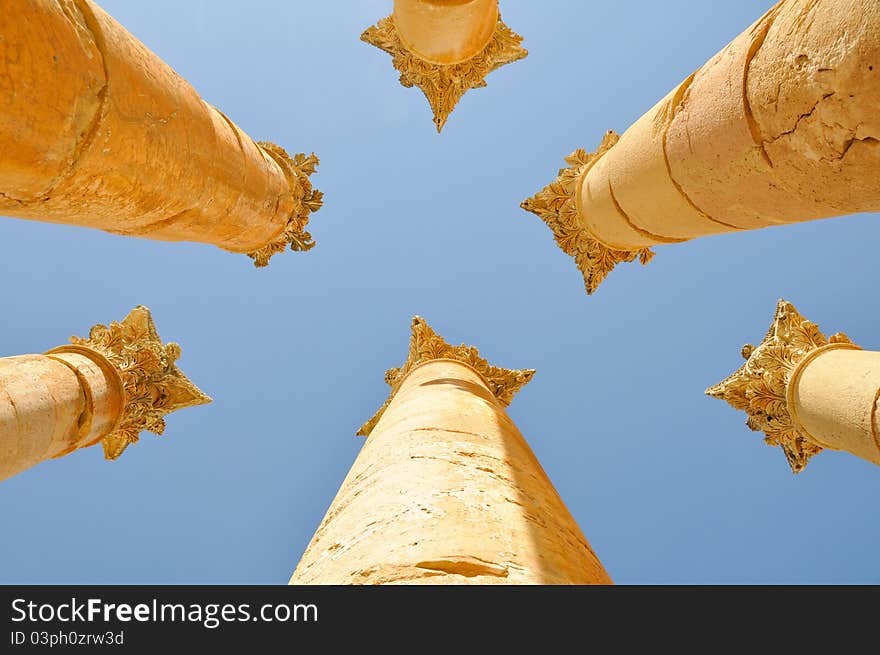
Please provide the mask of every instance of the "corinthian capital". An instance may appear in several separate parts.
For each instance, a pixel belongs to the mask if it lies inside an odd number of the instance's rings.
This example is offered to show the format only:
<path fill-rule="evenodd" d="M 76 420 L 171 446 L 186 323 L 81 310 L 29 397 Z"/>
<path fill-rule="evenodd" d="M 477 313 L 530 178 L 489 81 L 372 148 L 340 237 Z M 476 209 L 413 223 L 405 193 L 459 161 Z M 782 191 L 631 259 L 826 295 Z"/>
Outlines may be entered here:
<path fill-rule="evenodd" d="M 577 202 L 577 195 L 582 178 L 598 160 L 618 142 L 619 137 L 614 131 L 608 131 L 596 151 L 588 154 L 583 148 L 576 150 L 564 159 L 569 166 L 559 169 L 557 178 L 533 196 L 523 201 L 520 207 L 538 216 L 550 228 L 559 247 L 567 254 L 574 258 L 577 267 L 582 273 L 587 293 L 593 294 L 605 278 L 619 263 L 631 262 L 637 259 L 644 265 L 652 259 L 654 254 L 649 248 L 625 250 L 604 243 L 580 220 Z"/>
<path fill-rule="evenodd" d="M 494 70 L 527 56 L 528 51 L 521 47 L 522 37 L 511 30 L 499 17 L 489 42 L 475 54 L 462 62 L 454 63 L 441 63 L 430 61 L 407 47 L 402 40 L 392 15 L 380 20 L 377 24 L 366 29 L 360 37 L 363 41 L 381 49 L 391 55 L 393 67 L 400 73 L 399 81 L 403 87 L 418 87 L 424 94 L 432 109 L 435 126 L 439 134 L 458 102 L 468 90 L 486 86 L 485 77 Z"/>
<path fill-rule="evenodd" d="M 475 347 L 462 344 L 457 346 L 450 345 L 428 325 L 422 317 L 415 316 L 412 321 L 412 329 L 408 355 L 404 364 L 400 367 L 387 370 L 384 379 L 391 389 L 388 399 L 376 413 L 356 432 L 360 436 L 368 436 L 390 404 L 407 374 L 420 365 L 433 360 L 450 359 L 466 364 L 478 372 L 486 382 L 488 387 L 503 406 L 507 406 L 518 391 L 531 380 L 535 372 L 531 369 L 515 370 L 490 365 Z"/>
<path fill-rule="evenodd" d="M 707 395 L 727 401 L 731 406 L 748 413 L 747 424 L 752 431 L 763 431 L 768 445 L 781 447 L 793 472 L 798 473 L 805 467 L 809 459 L 824 448 L 797 422 L 789 392 L 790 384 L 799 366 L 814 352 L 831 344 L 847 344 L 857 348 L 845 334 L 839 333 L 826 338 L 816 324 L 804 318 L 790 302 L 779 300 L 773 321 L 765 337 L 757 346 L 746 344 L 741 351 L 746 362 L 729 377 L 706 390 Z"/>
<path fill-rule="evenodd" d="M 92 327 L 87 338 L 71 337 L 71 344 L 96 352 L 107 361 L 118 374 L 124 398 L 122 412 L 114 428 L 101 439 L 106 459 L 116 459 L 129 445 L 138 442 L 140 432 L 147 431 L 161 435 L 165 428 L 164 416 L 179 409 L 208 403 L 212 400 L 190 381 L 175 364 L 181 353 L 180 345 L 172 342 L 164 344 L 159 337 L 149 309 L 139 305 L 120 322 L 112 322 L 108 325 L 98 324 Z M 64 351 L 63 347 L 55 351 Z"/>

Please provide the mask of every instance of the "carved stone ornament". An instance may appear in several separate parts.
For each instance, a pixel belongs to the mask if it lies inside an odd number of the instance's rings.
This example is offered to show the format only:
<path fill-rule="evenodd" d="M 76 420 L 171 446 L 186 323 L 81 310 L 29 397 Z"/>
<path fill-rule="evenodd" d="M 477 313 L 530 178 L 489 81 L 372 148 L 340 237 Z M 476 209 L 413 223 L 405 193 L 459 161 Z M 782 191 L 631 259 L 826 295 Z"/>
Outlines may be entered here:
<path fill-rule="evenodd" d="M 622 262 L 630 262 L 638 258 L 641 264 L 647 264 L 655 255 L 648 247 L 631 251 L 616 249 L 603 243 L 579 221 L 576 196 L 581 178 L 600 157 L 618 142 L 619 137 L 614 131 L 608 131 L 595 153 L 588 153 L 580 148 L 564 159 L 570 165 L 559 170 L 557 178 L 534 196 L 523 201 L 520 206 L 524 209 L 537 215 L 549 226 L 558 245 L 567 254 L 574 258 L 577 266 L 583 275 L 587 293 L 592 294 L 615 266 Z"/>
<path fill-rule="evenodd" d="M 108 360 L 119 373 L 122 381 L 124 396 L 122 415 L 114 430 L 101 439 L 106 459 L 116 459 L 129 445 L 137 442 L 141 431 L 146 430 L 161 436 L 165 427 L 164 416 L 179 409 L 208 403 L 212 400 L 199 390 L 174 364 L 181 354 L 180 346 L 176 343 L 163 344 L 158 335 L 148 307 L 137 306 L 120 322 L 113 322 L 108 326 L 99 324 L 92 327 L 88 338 L 71 337 L 70 342 L 94 350 Z"/>
<path fill-rule="evenodd" d="M 521 47 L 522 37 L 511 30 L 499 18 L 490 41 L 480 52 L 465 61 L 454 64 L 439 64 L 424 60 L 403 45 L 392 16 L 388 16 L 364 31 L 361 36 L 362 40 L 383 50 L 391 55 L 394 68 L 399 72 L 401 85 L 408 88 L 415 86 L 422 90 L 433 110 L 435 127 L 439 133 L 458 102 L 468 90 L 486 86 L 485 77 L 493 71 L 505 65 L 526 57 L 529 51 Z"/>
<path fill-rule="evenodd" d="M 430 327 L 423 318 L 417 316 L 412 319 L 412 329 L 408 357 L 403 366 L 386 370 L 385 381 L 392 388 L 389 397 L 379 410 L 358 430 L 357 435 L 368 436 L 392 401 L 406 375 L 416 367 L 428 361 L 440 359 L 450 359 L 462 362 L 472 367 L 484 378 L 495 397 L 505 406 L 509 404 L 515 394 L 532 379 L 535 373 L 533 369 L 515 370 L 502 368 L 490 365 L 480 354 L 476 347 L 464 345 L 453 346 L 449 344 Z"/>
<path fill-rule="evenodd" d="M 295 203 L 294 209 L 283 231 L 277 237 L 261 248 L 246 254 L 254 260 L 255 267 L 266 267 L 273 255 L 284 251 L 289 243 L 291 251 L 307 251 L 314 247 L 315 243 L 309 232 L 305 231 L 311 213 L 319 210 L 322 205 L 323 193 L 312 188 L 309 176 L 315 172 L 320 159 L 313 153 L 307 157 L 304 153 L 298 153 L 291 158 L 283 148 L 270 142 L 260 142 L 256 144 L 277 163 L 284 173 L 293 194 Z"/>
<path fill-rule="evenodd" d="M 747 343 L 741 351 L 746 361 L 743 366 L 726 379 L 706 390 L 706 394 L 727 401 L 733 408 L 746 411 L 748 415 L 746 423 L 751 430 L 765 432 L 765 441 L 768 445 L 781 447 L 793 472 L 798 473 L 805 467 L 809 459 L 823 449 L 793 420 L 786 396 L 789 382 L 797 366 L 809 353 L 829 344 L 852 343 L 845 334 L 839 333 L 826 338 L 816 324 L 804 318 L 791 303 L 780 299 L 777 305 L 775 316 L 767 334 L 757 347 Z"/>

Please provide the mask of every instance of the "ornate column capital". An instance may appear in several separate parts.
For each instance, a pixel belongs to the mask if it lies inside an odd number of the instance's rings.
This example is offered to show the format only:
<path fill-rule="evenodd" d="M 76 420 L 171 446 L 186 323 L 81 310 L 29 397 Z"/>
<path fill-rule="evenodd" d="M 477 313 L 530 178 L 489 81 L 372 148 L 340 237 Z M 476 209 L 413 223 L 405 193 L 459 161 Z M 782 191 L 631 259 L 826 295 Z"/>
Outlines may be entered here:
<path fill-rule="evenodd" d="M 791 303 L 779 299 L 773 321 L 764 339 L 756 346 L 747 343 L 741 351 L 746 363 L 729 377 L 706 390 L 706 394 L 726 401 L 736 409 L 744 410 L 748 414 L 747 425 L 752 431 L 764 431 L 767 445 L 781 447 L 793 472 L 798 473 L 805 467 L 810 457 L 823 450 L 823 446 L 798 424 L 789 400 L 789 384 L 798 374 L 799 367 L 811 358 L 812 353 L 834 344 L 858 348 L 844 333 L 838 333 L 828 338 L 819 330 L 818 325 L 804 318 Z"/>
<path fill-rule="evenodd" d="M 323 193 L 313 188 L 309 176 L 315 172 L 320 159 L 313 153 L 308 156 L 300 152 L 291 157 L 282 147 L 270 142 L 257 142 L 260 149 L 279 165 L 287 180 L 294 198 L 294 207 L 286 225 L 279 235 L 260 249 L 246 254 L 254 260 L 255 267 L 266 267 L 273 255 L 283 252 L 289 244 L 292 251 L 307 251 L 314 247 L 315 243 L 310 233 L 305 230 L 311 213 L 319 210 L 323 203 Z"/>
<path fill-rule="evenodd" d="M 120 322 L 111 322 L 109 326 L 98 324 L 92 327 L 87 338 L 71 337 L 70 342 L 76 346 L 89 349 L 104 358 L 119 373 L 124 397 L 122 412 L 114 428 L 101 439 L 106 459 L 116 459 L 129 445 L 138 442 L 140 432 L 146 430 L 161 436 L 165 427 L 164 416 L 179 409 L 209 403 L 211 399 L 197 388 L 173 363 L 180 357 L 181 349 L 177 343 L 163 344 L 158 335 L 149 309 L 138 305 Z M 55 351 L 64 351 L 63 346 Z"/>
<path fill-rule="evenodd" d="M 360 39 L 383 50 L 392 56 L 393 67 L 400 73 L 399 82 L 406 88 L 416 86 L 423 92 L 433 110 L 435 127 L 439 133 L 458 102 L 468 90 L 486 86 L 485 77 L 493 71 L 505 65 L 526 57 L 529 51 L 521 47 L 522 37 L 511 30 L 499 17 L 489 42 L 477 54 L 462 62 L 451 64 L 442 64 L 428 61 L 407 48 L 401 39 L 394 21 L 394 16 L 390 15 L 364 31 Z"/>
<path fill-rule="evenodd" d="M 583 274 L 587 294 L 592 294 L 616 265 L 623 262 L 630 262 L 638 258 L 641 264 L 647 264 L 655 254 L 648 248 L 629 250 L 618 249 L 601 241 L 580 221 L 577 197 L 582 178 L 599 159 L 619 141 L 619 135 L 608 130 L 596 151 L 591 153 L 579 148 L 565 158 L 568 167 L 559 169 L 557 178 L 532 197 L 522 202 L 520 206 L 527 211 L 534 213 L 550 227 L 556 242 L 565 253 L 573 257 L 578 268 Z"/>
<path fill-rule="evenodd" d="M 435 360 L 454 360 L 468 365 L 481 375 L 490 390 L 503 406 L 507 406 L 518 391 L 531 380 L 535 373 L 533 369 L 509 369 L 493 366 L 483 357 L 475 347 L 462 344 L 457 346 L 450 345 L 430 327 L 422 317 L 415 316 L 412 321 L 412 329 L 408 357 L 401 367 L 386 370 L 385 381 L 391 388 L 390 395 L 382 406 L 357 432 L 357 436 L 368 436 L 392 401 L 408 373 L 422 364 Z"/>

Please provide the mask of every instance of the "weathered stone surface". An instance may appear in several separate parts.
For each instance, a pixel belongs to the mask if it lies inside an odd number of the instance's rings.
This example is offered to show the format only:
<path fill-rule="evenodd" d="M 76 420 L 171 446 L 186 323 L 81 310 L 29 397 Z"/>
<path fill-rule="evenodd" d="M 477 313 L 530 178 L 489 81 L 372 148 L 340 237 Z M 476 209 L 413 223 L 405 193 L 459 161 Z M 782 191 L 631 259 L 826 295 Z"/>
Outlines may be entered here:
<path fill-rule="evenodd" d="M 448 346 L 417 317 L 409 357 L 403 368 L 391 370 L 392 398 L 371 428 L 366 442 L 290 580 L 292 584 L 605 584 L 612 582 L 526 442 L 503 408 L 511 395 L 531 378 L 533 371 L 516 371 L 489 366 L 471 346 Z"/>
<path fill-rule="evenodd" d="M 757 228 L 880 209 L 880 112 L 880 3 L 862 0 L 783 0 L 671 92 L 619 137 L 606 137 L 596 154 L 575 157 L 557 180 L 521 205 L 547 222 L 563 250 L 575 258 L 590 294 L 618 262 L 650 259 L 649 246 L 684 241 L 701 236 Z"/>
<path fill-rule="evenodd" d="M 305 229 L 310 213 L 321 206 L 321 194 L 313 190 L 308 179 L 318 161 L 314 156 L 289 156 L 277 145 L 256 143 L 221 112 L 205 102 L 186 81 L 90 0 L 4 0 L 0 27 L 0 214 L 44 221 L 87 226 L 129 236 L 172 241 L 197 241 L 248 254 L 261 266 L 289 244 L 293 250 L 308 250 L 314 243 Z"/>

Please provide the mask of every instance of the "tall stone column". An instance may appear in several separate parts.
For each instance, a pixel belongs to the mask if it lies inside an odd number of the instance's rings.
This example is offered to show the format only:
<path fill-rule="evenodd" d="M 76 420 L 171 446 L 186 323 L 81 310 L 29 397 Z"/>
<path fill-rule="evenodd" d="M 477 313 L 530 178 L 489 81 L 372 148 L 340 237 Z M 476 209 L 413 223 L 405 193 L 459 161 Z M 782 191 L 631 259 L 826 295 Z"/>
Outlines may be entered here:
<path fill-rule="evenodd" d="M 587 291 L 591 294 L 618 263 L 638 259 L 644 264 L 652 258 L 651 245 L 683 242 L 701 236 L 761 228 L 860 212 L 880 210 L 880 79 L 880 3 L 873 0 L 783 0 L 665 97 L 619 137 L 610 131 L 594 153 L 577 150 L 568 157 L 556 180 L 521 205 L 547 222 L 560 248 L 572 257 L 583 274 Z"/>
<path fill-rule="evenodd" d="M 115 459 L 131 444 L 137 442 L 143 429 L 161 435 L 165 428 L 164 416 L 179 409 L 211 402 L 175 365 L 181 349 L 176 343 L 163 344 L 158 336 L 149 309 L 138 306 L 122 322 L 93 326 L 88 338 L 71 337 L 71 344 L 54 348 L 45 353 L 0 358 L 0 481 L 37 464 L 101 442 L 107 459 Z"/>
<path fill-rule="evenodd" d="M 500 18 L 497 0 L 395 0 L 393 13 L 365 31 L 360 38 L 392 55 L 394 68 L 400 72 L 400 83 L 407 88 L 415 86 L 422 90 L 432 108 L 436 130 L 440 132 L 457 103 L 468 90 L 486 86 L 485 77 L 497 68 L 525 57 L 529 52 L 520 46 L 522 38 L 507 27 Z"/>
<path fill-rule="evenodd" d="M 759 346 L 746 345 L 741 352 L 746 361 L 734 374 L 706 391 L 708 395 L 725 400 L 733 407 L 747 412 L 749 429 L 765 432 L 767 444 L 781 447 L 793 471 L 797 474 L 805 467 L 810 457 L 825 449 L 846 451 L 880 466 L 880 352 L 864 351 L 841 332 L 826 338 L 816 324 L 805 319 L 791 303 L 780 299 L 771 328 Z"/>
<path fill-rule="evenodd" d="M 0 28 L 0 215 L 97 228 L 118 234 L 169 241 L 195 241 L 250 255 L 258 266 L 265 266 L 272 255 L 285 249 L 309 250 L 314 244 L 305 228 L 311 212 L 321 207 L 321 193 L 313 190 L 308 178 L 318 163 L 316 156 L 289 155 L 276 144 L 255 142 L 219 110 L 206 103 L 176 72 L 90 0 L 3 0 Z"/>
<path fill-rule="evenodd" d="M 419 317 L 414 318 L 409 353 L 404 365 L 385 374 L 392 391 L 386 404 L 359 430 L 366 442 L 290 580 L 291 584 L 575 584 L 608 583 L 612 582 L 529 447 L 504 409 L 516 392 L 532 378 L 534 371 L 504 369 L 490 365 L 473 346 L 450 346 Z"/>

